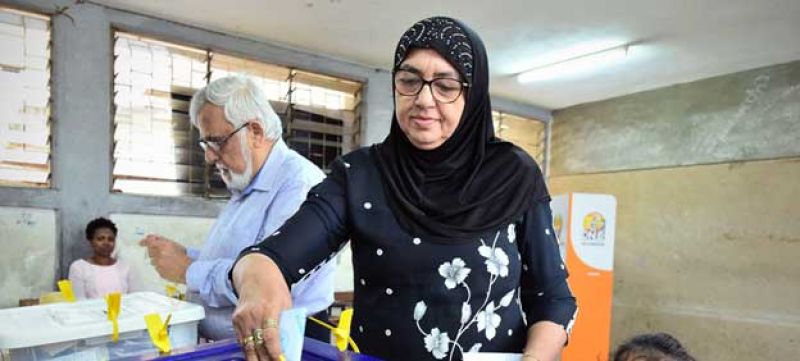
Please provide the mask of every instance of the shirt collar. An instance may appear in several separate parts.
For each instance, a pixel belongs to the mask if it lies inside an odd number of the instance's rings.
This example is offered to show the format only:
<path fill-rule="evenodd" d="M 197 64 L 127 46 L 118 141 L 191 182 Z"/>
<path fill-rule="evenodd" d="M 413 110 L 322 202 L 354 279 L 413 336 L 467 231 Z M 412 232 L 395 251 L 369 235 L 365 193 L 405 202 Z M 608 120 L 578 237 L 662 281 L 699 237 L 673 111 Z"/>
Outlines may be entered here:
<path fill-rule="evenodd" d="M 266 160 L 246 188 L 238 194 L 234 194 L 234 198 L 245 197 L 255 190 L 268 192 L 274 187 L 277 180 L 282 173 L 280 171 L 288 150 L 287 146 L 280 137 L 274 144 Z"/>

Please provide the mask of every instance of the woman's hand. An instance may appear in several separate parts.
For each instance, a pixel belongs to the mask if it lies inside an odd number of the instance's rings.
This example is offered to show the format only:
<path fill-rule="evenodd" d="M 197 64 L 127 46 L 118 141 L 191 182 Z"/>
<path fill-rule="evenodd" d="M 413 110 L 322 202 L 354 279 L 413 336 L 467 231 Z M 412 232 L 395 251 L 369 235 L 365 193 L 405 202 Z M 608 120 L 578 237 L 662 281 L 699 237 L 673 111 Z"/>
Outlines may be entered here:
<path fill-rule="evenodd" d="M 568 336 L 563 327 L 551 321 L 538 321 L 529 328 L 528 335 L 528 340 L 523 355 L 522 361 L 553 361 L 557 360 L 567 340 Z"/>
<path fill-rule="evenodd" d="M 247 361 L 284 361 L 280 344 L 280 337 L 278 323 L 281 311 L 291 308 L 291 296 L 287 285 L 277 265 L 267 256 L 255 253 L 244 256 L 237 262 L 233 271 L 233 283 L 239 295 L 239 300 L 236 308 L 232 315 L 232 319 L 239 343 L 243 347 Z"/>

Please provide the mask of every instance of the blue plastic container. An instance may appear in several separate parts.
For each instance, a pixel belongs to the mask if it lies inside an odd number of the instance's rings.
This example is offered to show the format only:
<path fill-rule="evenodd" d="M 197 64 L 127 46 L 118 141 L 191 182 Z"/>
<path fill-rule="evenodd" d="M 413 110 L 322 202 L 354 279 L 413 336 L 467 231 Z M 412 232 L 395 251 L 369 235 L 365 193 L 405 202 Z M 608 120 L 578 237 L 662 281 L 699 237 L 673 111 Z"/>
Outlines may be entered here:
<path fill-rule="evenodd" d="M 169 355 L 160 357 L 152 355 L 126 359 L 128 361 L 142 361 L 146 360 L 161 361 L 186 361 L 190 360 L 199 361 L 244 361 L 245 358 L 240 346 L 233 340 L 225 340 L 212 343 L 193 346 L 193 347 L 175 350 Z M 381 359 L 349 351 L 341 352 L 334 346 L 314 339 L 305 338 L 303 346 L 302 361 L 382 361 Z"/>

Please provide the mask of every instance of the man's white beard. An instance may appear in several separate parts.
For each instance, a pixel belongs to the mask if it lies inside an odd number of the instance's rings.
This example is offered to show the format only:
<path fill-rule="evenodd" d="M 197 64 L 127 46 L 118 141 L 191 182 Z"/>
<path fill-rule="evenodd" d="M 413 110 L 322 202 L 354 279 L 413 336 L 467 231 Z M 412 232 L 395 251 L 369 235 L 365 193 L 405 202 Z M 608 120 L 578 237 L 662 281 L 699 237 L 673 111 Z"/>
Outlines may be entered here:
<path fill-rule="evenodd" d="M 219 168 L 220 164 L 216 163 L 222 179 L 225 183 L 229 190 L 240 192 L 246 188 L 250 183 L 253 177 L 253 163 L 250 150 L 247 144 L 246 132 L 242 132 L 238 136 L 240 140 L 240 148 L 247 167 L 242 174 L 238 174 L 228 168 L 226 173 L 222 168 Z"/>

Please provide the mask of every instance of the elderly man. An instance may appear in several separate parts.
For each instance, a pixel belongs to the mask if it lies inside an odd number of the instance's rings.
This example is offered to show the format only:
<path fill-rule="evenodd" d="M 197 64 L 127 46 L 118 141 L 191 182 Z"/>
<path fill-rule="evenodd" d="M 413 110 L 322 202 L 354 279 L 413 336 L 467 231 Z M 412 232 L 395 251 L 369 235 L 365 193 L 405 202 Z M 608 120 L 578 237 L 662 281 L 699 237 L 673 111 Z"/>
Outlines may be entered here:
<path fill-rule="evenodd" d="M 245 77 L 234 76 L 215 80 L 195 94 L 190 104 L 190 119 L 201 135 L 199 142 L 205 153 L 205 162 L 215 165 L 232 196 L 213 226 L 202 249 L 186 248 L 178 243 L 158 235 L 149 235 L 139 243 L 147 248 L 152 264 L 163 278 L 188 285 L 189 299 L 203 304 L 206 310 L 206 318 L 200 324 L 200 335 L 213 340 L 235 337 L 230 315 L 237 301 L 228 277 L 231 266 L 242 249 L 258 242 L 278 229 L 299 207 L 304 200 L 308 191 L 325 177 L 323 172 L 312 163 L 288 147 L 281 138 L 282 129 L 280 120 L 256 84 Z M 330 262 L 318 268 L 292 289 L 294 307 L 305 307 L 309 314 L 324 310 L 333 302 L 334 265 Z"/>

